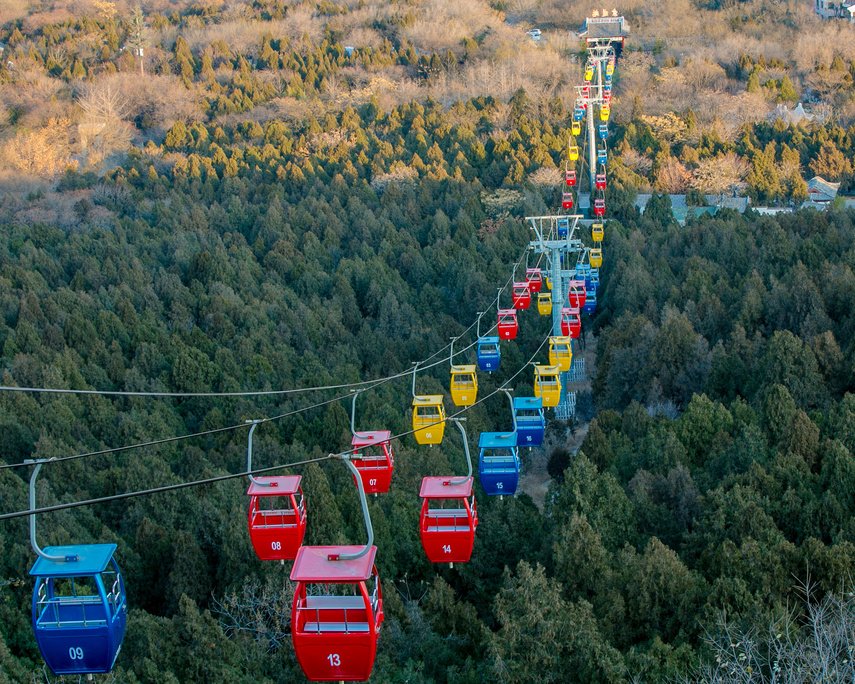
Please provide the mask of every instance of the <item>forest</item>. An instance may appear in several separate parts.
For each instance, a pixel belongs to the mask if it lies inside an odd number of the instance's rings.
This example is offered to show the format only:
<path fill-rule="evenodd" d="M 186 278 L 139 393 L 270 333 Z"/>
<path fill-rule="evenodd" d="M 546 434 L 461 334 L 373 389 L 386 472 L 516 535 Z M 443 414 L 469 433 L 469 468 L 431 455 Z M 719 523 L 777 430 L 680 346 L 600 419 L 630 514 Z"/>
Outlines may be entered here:
<path fill-rule="evenodd" d="M 398 439 L 392 490 L 369 501 L 386 612 L 372 682 L 470 682 L 851 681 L 855 520 L 855 211 L 835 209 L 768 216 L 724 210 L 677 226 L 665 194 L 655 194 L 641 216 L 632 204 L 638 189 L 666 191 L 664 169 L 684 165 L 688 187 L 708 160 L 731 159 L 757 201 L 790 202 L 808 169 L 851 184 L 855 129 L 845 116 L 852 56 L 839 55 L 845 87 L 827 97 L 840 116 L 826 123 L 742 122 L 733 134 L 701 113 L 657 114 L 629 96 L 642 50 L 619 62 L 600 305 L 583 329 L 597 348 L 591 409 L 569 425 L 549 420 L 549 489 L 544 499 L 478 496 L 479 526 L 471 562 L 450 568 L 430 565 L 418 540 L 420 478 L 465 468 L 458 434 L 431 449 Z M 171 12 L 146 6 L 145 27 L 170 45 L 144 65 L 154 85 L 180 84 L 179 97 L 116 100 L 106 85 L 110 73 L 135 75 L 140 66 L 122 46 L 132 14 L 76 19 L 26 11 L 7 17 L 0 40 L 44 89 L 21 90 L 22 70 L 0 67 L 6 119 L 0 120 L 6 158 L 21 160 L 0 194 L 0 364 L 4 386 L 170 392 L 231 392 L 339 385 L 401 373 L 463 334 L 456 350 L 472 343 L 477 312 L 488 310 L 524 253 L 530 234 L 521 217 L 554 212 L 573 99 L 512 80 L 512 91 L 458 96 L 435 88 L 453 58 L 462 70 L 481 46 L 461 43 L 452 57 L 390 40 L 346 56 L 346 34 L 311 43 L 272 32 L 246 52 L 207 39 L 224 25 L 219 3 Z M 233 481 L 39 515 L 41 544 L 114 542 L 128 588 L 128 632 L 110 682 L 302 682 L 288 630 L 293 586 L 286 567 L 256 560 L 247 533 L 246 481 Z M 257 428 L 254 465 L 264 468 L 341 452 L 350 442 L 349 393 L 331 390 L 303 394 L 165 399 L 0 392 L 0 513 L 27 509 L 27 458 L 62 457 L 233 426 L 203 437 L 46 464 L 39 478 L 39 505 L 62 503 L 239 472 L 246 463 L 246 419 L 283 416 Z M 0 682 L 50 681 L 33 639 L 30 615 L 32 554 L 24 517 L 0 524 Z M 324 461 L 299 468 L 311 513 L 307 544 L 363 543 L 365 533 L 351 476 L 339 462 Z M 522 314 L 520 338 L 503 346 L 502 370 L 479 379 L 486 394 L 511 378 L 517 396 L 533 392 L 528 363 L 549 331 L 548 321 L 531 311 Z M 411 378 L 405 376 L 361 394 L 357 425 L 406 432 Z M 352 94 L 367 70 L 406 69 L 425 82 L 396 99 L 380 91 L 334 102 L 327 82 L 341 69 Z M 308 26 L 357 13 L 356 7 L 255 2 L 258 21 L 272 22 L 298 10 Z M 510 425 L 506 398 L 498 395 L 467 412 L 468 439 Z M 94 25 L 116 39 L 75 67 L 74 52 Z M 420 392 L 446 391 L 448 365 L 418 373 Z M 396 18 L 414 46 L 426 39 L 415 19 Z M 577 453 L 562 447 L 568 432 L 588 430 Z M 68 127 L 47 124 L 39 96 Z M 791 70 L 800 88 L 810 76 L 795 62 Z M 83 117 L 97 104 L 100 128 Z M 97 131 L 84 150 L 79 136 Z"/>
<path fill-rule="evenodd" d="M 393 490 L 370 503 L 386 590 L 387 617 L 375 672 L 376 681 L 481 681 L 486 673 L 506 681 L 560 680 L 570 670 L 582 681 L 656 681 L 689 673 L 704 660 L 704 635 L 714 632 L 723 613 L 743 627 L 760 629 L 793 609 L 795 584 L 810 581 L 819 598 L 848 590 L 853 559 L 855 404 L 853 400 L 853 212 L 805 212 L 773 218 L 724 212 L 681 229 L 672 222 L 663 196 L 640 218 L 616 186 L 608 198 L 620 220 L 609 221 L 601 310 L 587 326 L 599 339 L 594 418 L 580 453 L 559 469 L 542 511 L 527 497 L 479 500 L 481 523 L 471 564 L 438 571 L 424 559 L 417 537 L 418 479 L 463 467 L 459 441 L 431 450 L 401 439 Z M 490 102 L 475 101 L 447 112 L 438 105 L 344 112 L 336 122 L 354 141 L 351 147 L 324 148 L 284 167 L 275 158 L 307 133 L 266 127 L 229 130 L 230 155 L 252 161 L 220 179 L 214 158 L 220 146 L 189 152 L 206 127 L 171 133 L 167 147 L 188 153 L 168 176 L 141 157 L 103 178 L 69 173 L 59 191 L 76 197 L 73 226 L 22 220 L 4 206 L 2 343 L 5 384 L 131 390 L 222 391 L 336 384 L 392 374 L 441 348 L 487 307 L 527 243 L 520 216 L 547 211 L 555 197 L 527 184 L 510 185 L 502 143 L 484 147 L 478 127 L 489 129 Z M 255 561 L 246 534 L 244 485 L 226 484 L 43 516 L 42 542 L 116 540 L 130 594 L 130 626 L 115 676 L 118 681 L 295 680 L 297 670 L 283 621 L 291 592 L 285 571 Z M 160 400 L 2 394 L 4 462 L 13 463 L 200 431 L 313 404 L 316 397 Z M 57 464 L 43 474 L 39 501 L 53 504 L 240 470 L 245 447 L 243 433 Z M 11 682 L 27 679 L 38 663 L 29 623 L 29 550 L 23 519 L 3 525 L 3 669 Z M 261 427 L 255 445 L 259 467 L 324 455 L 349 443 L 348 405 L 345 400 Z M 310 465 L 302 472 L 313 512 L 307 539 L 315 544 L 363 539 L 356 496 L 343 467 Z M 404 432 L 409 401 L 409 379 L 365 393 L 359 420 Z M 531 312 L 518 342 L 504 349 L 508 376 L 532 355 L 547 327 Z M 0 470 L 4 511 L 26 508 L 25 470 Z M 472 410 L 467 431 L 502 429 L 509 419 L 503 399 Z M 426 149 L 421 167 L 397 153 L 390 139 Z M 421 379 L 425 391 L 443 391 L 442 366 Z M 526 129 L 530 105 L 520 93 L 514 130 Z M 369 164 L 389 164 L 386 173 L 371 172 Z M 536 139 L 509 134 L 522 147 Z M 514 390 L 530 393 L 529 375 Z"/>

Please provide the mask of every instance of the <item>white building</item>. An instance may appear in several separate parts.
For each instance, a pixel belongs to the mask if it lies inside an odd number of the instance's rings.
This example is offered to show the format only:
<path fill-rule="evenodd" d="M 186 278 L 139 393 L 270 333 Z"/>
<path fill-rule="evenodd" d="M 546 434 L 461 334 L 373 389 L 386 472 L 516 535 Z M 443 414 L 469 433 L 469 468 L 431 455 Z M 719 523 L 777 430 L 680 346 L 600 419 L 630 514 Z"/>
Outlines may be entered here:
<path fill-rule="evenodd" d="M 821 17 L 826 19 L 835 18 L 840 18 L 847 19 L 850 23 L 855 23 L 855 0 L 815 0 L 815 12 Z"/>

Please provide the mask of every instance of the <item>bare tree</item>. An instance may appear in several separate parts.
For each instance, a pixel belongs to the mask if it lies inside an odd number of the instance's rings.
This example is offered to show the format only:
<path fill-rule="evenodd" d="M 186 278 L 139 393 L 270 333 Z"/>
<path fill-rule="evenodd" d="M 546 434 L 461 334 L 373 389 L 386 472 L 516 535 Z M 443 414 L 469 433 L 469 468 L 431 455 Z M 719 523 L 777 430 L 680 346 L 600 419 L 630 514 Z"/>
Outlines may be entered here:
<path fill-rule="evenodd" d="M 724 614 L 719 616 L 714 632 L 706 635 L 705 639 L 712 652 L 712 659 L 702 665 L 682 682 L 704 682 L 712 684 L 739 683 L 749 684 L 760 683 L 800 684 L 804 682 L 849 683 L 855 681 L 855 596 L 850 590 L 837 594 L 828 594 L 820 600 L 815 600 L 813 585 L 808 581 L 798 587 L 804 602 L 802 613 L 788 612 L 770 621 L 768 625 L 742 628 Z"/>
<path fill-rule="evenodd" d="M 718 156 L 701 160 L 694 172 L 690 182 L 690 186 L 706 194 L 719 195 L 719 202 L 721 202 L 725 193 L 729 191 L 739 192 L 745 188 L 744 180 L 750 168 L 749 163 L 744 159 L 733 152 L 729 152 Z"/>
<path fill-rule="evenodd" d="M 688 185 L 692 175 L 682 163 L 676 157 L 669 156 L 660 166 L 656 174 L 655 186 L 657 190 L 672 194 L 684 193 Z"/>
<path fill-rule="evenodd" d="M 124 149 L 129 145 L 132 137 L 132 127 L 125 120 L 128 111 L 126 98 L 108 83 L 97 83 L 89 87 L 77 101 L 84 114 L 78 125 L 78 133 L 82 149 L 87 152 L 91 163 L 97 163 L 112 152 Z"/>
<path fill-rule="evenodd" d="M 213 598 L 213 611 L 219 615 L 222 627 L 227 636 L 242 634 L 248 635 L 256 641 L 264 643 L 270 652 L 285 646 L 290 639 L 290 624 L 291 604 L 294 591 L 293 583 L 287 580 L 283 583 L 269 582 L 263 586 L 255 579 L 242 586 L 240 593 L 232 593 L 220 599 Z"/>

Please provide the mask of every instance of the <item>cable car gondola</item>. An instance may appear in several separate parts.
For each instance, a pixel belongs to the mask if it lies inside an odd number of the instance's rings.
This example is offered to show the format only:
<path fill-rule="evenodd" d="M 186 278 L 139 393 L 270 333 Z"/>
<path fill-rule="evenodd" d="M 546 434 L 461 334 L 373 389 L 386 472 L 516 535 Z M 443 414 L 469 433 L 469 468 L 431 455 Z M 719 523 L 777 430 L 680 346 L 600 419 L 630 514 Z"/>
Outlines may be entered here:
<path fill-rule="evenodd" d="M 529 289 L 528 282 L 514 282 L 512 286 L 512 303 L 515 310 L 525 310 L 529 308 L 531 301 L 531 293 Z"/>
<path fill-rule="evenodd" d="M 596 198 L 594 202 L 593 212 L 595 217 L 602 218 L 605 214 L 605 200 L 601 198 Z"/>
<path fill-rule="evenodd" d="M 443 438 L 445 426 L 445 415 L 442 395 L 420 395 L 413 397 L 412 406 L 412 427 L 416 441 L 421 445 L 429 445 L 440 444 Z"/>
<path fill-rule="evenodd" d="M 598 243 L 602 242 L 604 238 L 604 227 L 603 223 L 594 223 L 591 227 L 592 231 L 591 233 L 593 242 Z"/>
<path fill-rule="evenodd" d="M 590 264 L 592 268 L 598 268 L 602 265 L 603 261 L 603 257 L 602 248 L 597 247 L 590 250 Z"/>
<path fill-rule="evenodd" d="M 499 343 L 499 337 L 495 336 L 478 337 L 476 348 L 477 363 L 479 370 L 490 372 L 498 370 L 500 365 L 501 355 Z"/>
<path fill-rule="evenodd" d="M 478 520 L 476 503 L 473 488 L 472 465 L 467 436 L 461 422 L 455 420 L 464 440 L 464 448 L 468 465 L 468 474 L 464 477 L 425 477 L 422 481 L 420 491 L 422 502 L 420 521 L 420 536 L 422 545 L 429 560 L 436 563 L 468 562 L 471 557 Z"/>
<path fill-rule="evenodd" d="M 253 441 L 254 431 L 262 421 L 252 419 L 247 445 L 246 471 L 249 475 L 250 484 L 246 492 L 250 499 L 248 514 L 248 530 L 253 549 L 260 560 L 280 561 L 293 560 L 304 538 L 307 521 L 307 509 L 301 486 L 301 475 L 283 476 L 268 476 L 256 477 L 252 475 Z"/>
<path fill-rule="evenodd" d="M 29 572 L 35 581 L 32 598 L 32 624 L 35 640 L 46 665 L 56 675 L 86 675 L 110 672 L 113 668 L 126 631 L 127 607 L 123 577 L 114 556 L 117 545 L 112 543 L 54 546 L 41 549 L 36 540 L 36 516 L 33 512 L 30 516 L 30 542 L 38 557 Z M 35 482 L 43 461 L 36 461 L 29 485 L 29 510 L 35 510 Z"/>
<path fill-rule="evenodd" d="M 504 340 L 513 340 L 517 337 L 518 331 L 518 323 L 516 309 L 499 309 L 497 316 L 497 324 L 499 337 Z"/>
<path fill-rule="evenodd" d="M 575 169 L 565 169 L 565 182 L 566 186 L 570 187 L 574 187 L 577 183 L 577 175 Z"/>
<path fill-rule="evenodd" d="M 562 201 L 561 203 L 562 209 L 572 209 L 574 205 L 573 193 L 568 192 L 564 192 L 562 195 Z"/>
<path fill-rule="evenodd" d="M 357 431 L 355 426 L 356 422 L 356 401 L 360 392 L 356 391 L 353 395 L 351 417 L 351 462 L 359 473 L 365 492 L 374 495 L 389 492 L 394 466 L 394 456 L 391 440 L 391 431 L 387 430 L 373 431 Z"/>
<path fill-rule="evenodd" d="M 416 373 L 419 364 L 416 363 L 413 370 L 412 393 L 412 427 L 416 441 L 420 445 L 430 445 L 441 444 L 444 435 L 445 425 L 445 413 L 442 395 L 416 395 L 415 388 Z"/>
<path fill-rule="evenodd" d="M 561 325 L 562 335 L 576 339 L 580 337 L 581 333 L 581 317 L 578 308 L 572 307 L 564 307 L 561 311 Z"/>
<path fill-rule="evenodd" d="M 453 403 L 458 407 L 465 407 L 473 405 L 477 398 L 478 384 L 475 364 L 467 364 L 465 365 L 455 365 L 451 366 L 451 372 L 450 391 Z"/>
<path fill-rule="evenodd" d="M 535 397 L 541 399 L 543 407 L 554 407 L 559 404 L 561 391 L 560 372 L 559 367 L 552 365 L 541 365 L 539 364 L 534 366 L 534 389 Z"/>
<path fill-rule="evenodd" d="M 568 282 L 568 302 L 570 307 L 575 308 L 581 308 L 585 302 L 586 293 L 584 280 L 575 279 Z"/>
<path fill-rule="evenodd" d="M 479 439 L 479 477 L 481 485 L 487 495 L 515 495 L 519 478 L 520 464 L 516 442 L 516 433 L 481 432 Z"/>
<path fill-rule="evenodd" d="M 549 364 L 558 367 L 560 371 L 564 372 L 569 371 L 572 363 L 573 354 L 572 349 L 572 339 L 568 336 L 551 336 L 549 339 Z"/>
<path fill-rule="evenodd" d="M 542 289 L 543 281 L 541 268 L 526 268 L 526 280 L 530 293 L 535 294 L 540 293 Z"/>
<path fill-rule="evenodd" d="M 250 497 L 248 517 L 250 539 L 256 554 L 260 560 L 293 560 L 303 540 L 306 528 L 307 516 L 306 504 L 301 487 L 301 475 L 291 475 L 289 476 L 267 476 L 254 478 L 246 492 Z"/>
<path fill-rule="evenodd" d="M 541 445 L 543 441 L 546 421 L 544 415 L 542 399 L 535 397 L 517 397 L 513 399 L 514 417 L 517 439 L 517 446 L 537 447 Z"/>
<path fill-rule="evenodd" d="M 291 635 L 297 659 L 306 677 L 313 681 L 367 680 L 371 674 L 376 654 L 378 638 L 384 618 L 383 602 L 379 576 L 375 563 L 377 547 L 373 545 L 373 531 L 361 479 L 353 464 L 345 460 L 357 484 L 368 536 L 366 546 L 302 546 L 298 552 L 290 577 L 296 584 L 291 613 Z"/>
<path fill-rule="evenodd" d="M 454 405 L 460 407 L 472 406 L 477 399 L 478 385 L 478 381 L 475 364 L 454 365 L 453 361 L 454 351 L 454 343 L 457 338 L 452 338 L 449 360 L 450 366 L 450 392 Z"/>
<path fill-rule="evenodd" d="M 591 314 L 595 313 L 597 305 L 597 301 L 596 288 L 592 287 L 588 291 L 586 301 L 583 310 L 586 314 Z"/>
<path fill-rule="evenodd" d="M 551 313 L 552 305 L 552 297 L 551 292 L 540 292 L 537 297 L 537 309 L 540 316 L 547 316 Z"/>
<path fill-rule="evenodd" d="M 558 217 L 556 224 L 557 230 L 557 234 L 559 239 L 566 239 L 569 235 L 569 231 L 570 227 L 569 218 L 565 217 Z"/>

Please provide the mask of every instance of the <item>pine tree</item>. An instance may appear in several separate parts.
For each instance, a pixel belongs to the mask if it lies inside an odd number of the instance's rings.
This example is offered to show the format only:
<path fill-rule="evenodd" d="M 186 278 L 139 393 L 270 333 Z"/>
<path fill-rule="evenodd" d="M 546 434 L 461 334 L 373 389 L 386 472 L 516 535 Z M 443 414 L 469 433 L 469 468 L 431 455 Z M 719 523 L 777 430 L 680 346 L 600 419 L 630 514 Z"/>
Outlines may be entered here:
<path fill-rule="evenodd" d="M 139 65 L 140 75 L 144 75 L 144 49 L 147 44 L 147 35 L 148 31 L 143 13 L 140 5 L 136 5 L 130 18 L 127 45 L 136 57 Z"/>

